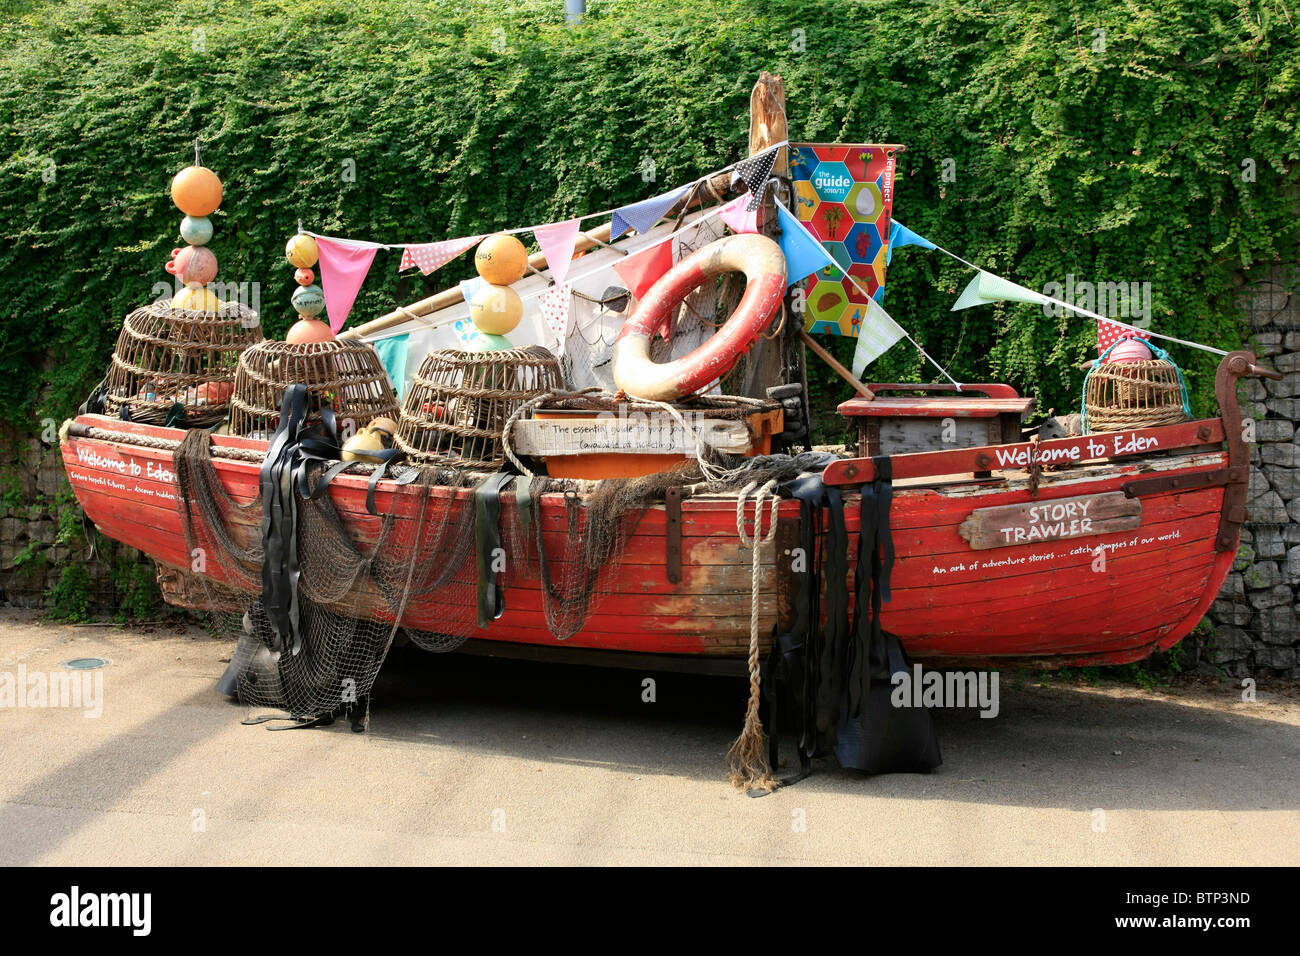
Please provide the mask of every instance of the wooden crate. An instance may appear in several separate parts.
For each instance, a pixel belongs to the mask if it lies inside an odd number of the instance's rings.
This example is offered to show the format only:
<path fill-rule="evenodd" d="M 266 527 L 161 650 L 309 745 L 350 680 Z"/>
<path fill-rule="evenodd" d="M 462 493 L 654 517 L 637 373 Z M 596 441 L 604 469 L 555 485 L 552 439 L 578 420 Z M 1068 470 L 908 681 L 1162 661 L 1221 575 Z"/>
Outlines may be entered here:
<path fill-rule="evenodd" d="M 858 421 L 859 457 L 865 457 L 945 450 L 1021 442 L 1021 420 L 1034 408 L 1034 398 L 1021 397 L 1011 386 L 987 383 L 963 385 L 960 393 L 950 384 L 883 383 L 868 386 L 877 396 L 873 401 L 857 396 L 838 406 L 839 414 Z M 897 395 L 881 394 L 889 392 L 940 392 L 945 394 Z"/>

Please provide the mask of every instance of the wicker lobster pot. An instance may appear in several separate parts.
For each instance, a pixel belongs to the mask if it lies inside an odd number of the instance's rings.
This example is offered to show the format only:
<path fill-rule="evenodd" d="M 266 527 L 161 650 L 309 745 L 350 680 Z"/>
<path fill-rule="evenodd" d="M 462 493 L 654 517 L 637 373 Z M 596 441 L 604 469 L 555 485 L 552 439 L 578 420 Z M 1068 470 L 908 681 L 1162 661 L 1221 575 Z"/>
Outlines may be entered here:
<path fill-rule="evenodd" d="M 379 416 L 397 418 L 398 402 L 378 355 L 371 345 L 345 340 L 298 344 L 267 340 L 245 351 L 240 357 L 232 397 L 230 432 L 239 436 L 269 439 L 278 426 L 284 392 L 290 384 L 304 384 L 308 387 L 310 407 L 308 420 L 319 421 L 321 407 L 332 407 L 341 433 L 351 434 Z"/>
<path fill-rule="evenodd" d="M 411 459 L 422 462 L 494 469 L 505 462 L 501 438 L 506 421 L 522 404 L 547 392 L 563 388 L 563 378 L 558 359 L 544 347 L 532 346 L 520 349 L 477 352 L 441 350 L 431 352 L 422 363 L 406 394 L 395 440 Z"/>
<path fill-rule="evenodd" d="M 1084 432 L 1107 432 L 1174 424 L 1188 420 L 1186 387 L 1177 368 L 1172 362 L 1162 359 L 1099 364 L 1088 373 L 1084 389 Z"/>
<path fill-rule="evenodd" d="M 118 338 L 106 384 L 105 413 L 118 418 L 124 407 L 132 420 L 161 425 L 177 402 L 184 407 L 188 426 L 205 427 L 223 421 L 228 413 L 239 355 L 263 339 L 257 312 L 233 302 L 215 313 L 180 310 L 157 302 L 127 314 Z"/>

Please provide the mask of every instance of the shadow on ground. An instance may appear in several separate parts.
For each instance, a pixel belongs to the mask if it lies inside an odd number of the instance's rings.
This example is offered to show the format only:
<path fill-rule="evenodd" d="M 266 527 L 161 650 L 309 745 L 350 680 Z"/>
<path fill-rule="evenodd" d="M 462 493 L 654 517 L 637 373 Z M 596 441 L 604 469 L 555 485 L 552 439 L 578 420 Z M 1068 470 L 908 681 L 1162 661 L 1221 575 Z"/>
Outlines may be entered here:
<path fill-rule="evenodd" d="M 832 758 L 816 760 L 814 777 L 798 785 L 812 789 L 853 789 L 1028 807 L 1075 806 L 1079 786 L 1106 791 L 1111 808 L 1201 810 L 1297 809 L 1300 805 L 1300 733 L 1275 707 L 1242 704 L 1237 686 L 1227 682 L 1189 687 L 1184 697 L 1072 685 L 1041 686 L 1003 680 L 1000 713 L 990 720 L 969 709 L 934 712 L 945 763 L 931 776 L 893 775 L 873 778 L 840 769 Z M 407 648 L 391 656 L 375 687 L 369 734 L 380 740 L 415 743 L 426 739 L 470 747 L 476 751 L 573 764 L 611 767 L 632 774 L 664 774 L 721 779 L 724 754 L 741 727 L 749 687 L 740 679 L 429 654 Z M 646 678 L 654 679 L 654 702 L 643 701 Z M 789 772 L 794 750 L 783 746 L 783 772 Z M 347 734 L 347 723 L 339 722 L 330 731 Z"/>

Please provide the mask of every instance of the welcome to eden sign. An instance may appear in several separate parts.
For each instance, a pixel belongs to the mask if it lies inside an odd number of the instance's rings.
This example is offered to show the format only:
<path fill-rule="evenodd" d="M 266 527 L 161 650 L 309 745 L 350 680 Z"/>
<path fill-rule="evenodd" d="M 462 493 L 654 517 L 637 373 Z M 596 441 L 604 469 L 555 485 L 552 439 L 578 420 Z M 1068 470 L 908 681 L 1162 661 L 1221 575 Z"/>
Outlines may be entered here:
<path fill-rule="evenodd" d="M 1085 461 L 1108 457 L 1140 453 L 1158 448 L 1159 444 L 1157 437 L 1128 432 L 1099 436 L 1087 436 L 1067 442 L 1057 442 L 1037 448 L 1031 445 L 1010 446 L 997 448 L 994 453 L 997 467 L 1026 467 L 1033 464 L 1049 465 Z"/>

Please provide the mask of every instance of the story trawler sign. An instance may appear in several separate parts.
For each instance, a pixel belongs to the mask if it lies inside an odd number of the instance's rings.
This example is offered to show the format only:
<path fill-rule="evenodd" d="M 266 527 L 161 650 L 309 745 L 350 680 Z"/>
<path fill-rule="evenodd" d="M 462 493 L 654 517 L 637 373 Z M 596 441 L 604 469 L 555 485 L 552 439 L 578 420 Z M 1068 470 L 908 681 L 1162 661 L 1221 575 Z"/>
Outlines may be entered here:
<path fill-rule="evenodd" d="M 1122 491 L 979 509 L 975 510 L 959 527 L 959 534 L 977 550 L 1026 544 L 1137 529 L 1141 521 L 1141 500 L 1128 498 Z"/>

